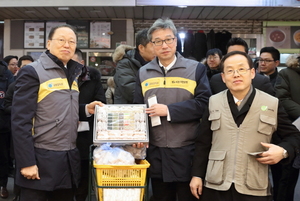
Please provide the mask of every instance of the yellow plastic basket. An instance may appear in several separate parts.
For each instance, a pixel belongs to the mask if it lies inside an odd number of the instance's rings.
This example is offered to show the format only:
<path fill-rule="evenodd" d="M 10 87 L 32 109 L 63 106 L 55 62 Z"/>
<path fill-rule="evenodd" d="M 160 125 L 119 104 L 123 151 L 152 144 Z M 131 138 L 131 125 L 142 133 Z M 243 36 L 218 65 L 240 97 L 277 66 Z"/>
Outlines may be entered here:
<path fill-rule="evenodd" d="M 143 200 L 144 192 L 144 188 L 143 188 L 146 184 L 146 177 L 147 169 L 150 165 L 147 160 L 140 160 L 138 164 L 134 165 L 98 165 L 93 161 L 94 168 L 96 169 L 96 175 L 98 192 L 98 196 L 100 201 L 104 201 L 104 194 L 106 189 L 109 189 L 109 187 L 114 187 L 114 189 L 122 189 L 123 185 L 125 190 L 129 186 L 131 190 L 135 186 L 140 187 L 140 200 Z"/>

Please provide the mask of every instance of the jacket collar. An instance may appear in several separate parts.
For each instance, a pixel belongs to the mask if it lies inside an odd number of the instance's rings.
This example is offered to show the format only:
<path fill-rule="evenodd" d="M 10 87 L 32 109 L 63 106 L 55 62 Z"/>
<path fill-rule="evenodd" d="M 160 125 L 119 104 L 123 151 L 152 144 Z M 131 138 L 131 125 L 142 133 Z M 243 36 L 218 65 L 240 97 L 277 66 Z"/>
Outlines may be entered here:
<path fill-rule="evenodd" d="M 265 76 L 269 77 L 270 81 L 271 80 L 277 77 L 278 71 L 276 66 L 274 73 L 273 73 L 269 75 L 265 75 L 265 74 L 261 72 L 260 74 Z"/>
<path fill-rule="evenodd" d="M 139 61 L 142 66 L 143 66 L 149 62 L 145 61 L 143 57 L 142 57 L 137 49 L 135 49 L 135 54 L 134 58 L 138 61 Z"/>
<path fill-rule="evenodd" d="M 242 110 L 238 110 L 232 95 L 228 89 L 227 91 L 227 97 L 228 103 L 230 107 L 232 114 L 234 118 L 238 118 L 241 115 L 248 112 L 250 108 L 256 93 L 256 91 L 254 87 L 252 86 L 253 89 L 251 93 L 250 93 L 248 98 L 244 104 L 244 106 L 240 109 Z"/>
<path fill-rule="evenodd" d="M 63 64 L 56 56 L 52 54 L 51 54 L 48 50 L 43 53 L 42 53 L 40 57 L 42 62 L 45 69 L 57 68 L 59 67 L 63 69 L 64 70 L 66 69 Z M 67 64 L 67 68 L 74 67 L 80 67 L 78 68 L 82 69 L 83 65 L 71 59 Z"/>
<path fill-rule="evenodd" d="M 62 61 L 59 60 L 55 55 L 51 54 L 49 50 L 48 49 L 45 53 L 55 64 L 61 67 L 64 67 L 64 63 L 63 65 Z"/>
<path fill-rule="evenodd" d="M 180 53 L 176 52 L 175 54 L 176 54 L 177 59 L 175 63 L 169 70 L 170 71 L 174 69 L 181 68 L 186 68 L 186 61 L 185 63 L 184 58 Z M 150 62 L 149 63 L 153 65 L 146 65 L 146 70 L 155 70 L 161 72 L 162 72 L 162 71 L 159 65 L 159 61 L 157 57 Z"/>

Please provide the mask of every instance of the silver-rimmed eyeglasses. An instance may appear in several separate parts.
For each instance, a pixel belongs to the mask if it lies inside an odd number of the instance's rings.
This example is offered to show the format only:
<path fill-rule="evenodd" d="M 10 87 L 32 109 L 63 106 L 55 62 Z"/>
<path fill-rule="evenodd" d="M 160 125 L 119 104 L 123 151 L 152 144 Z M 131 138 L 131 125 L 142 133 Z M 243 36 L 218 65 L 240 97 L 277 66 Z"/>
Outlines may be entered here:
<path fill-rule="evenodd" d="M 57 38 L 59 39 L 52 39 L 50 40 L 55 40 L 59 43 L 57 44 L 64 45 L 67 41 L 70 46 L 75 46 L 76 45 L 76 41 L 72 40 L 70 40 L 68 41 L 62 38 Z"/>
<path fill-rule="evenodd" d="M 250 71 L 250 68 L 246 69 L 248 68 L 240 68 L 236 70 L 230 69 L 229 69 L 225 71 L 224 70 L 225 75 L 234 75 L 235 72 L 239 74 L 246 74 L 249 69 Z"/>

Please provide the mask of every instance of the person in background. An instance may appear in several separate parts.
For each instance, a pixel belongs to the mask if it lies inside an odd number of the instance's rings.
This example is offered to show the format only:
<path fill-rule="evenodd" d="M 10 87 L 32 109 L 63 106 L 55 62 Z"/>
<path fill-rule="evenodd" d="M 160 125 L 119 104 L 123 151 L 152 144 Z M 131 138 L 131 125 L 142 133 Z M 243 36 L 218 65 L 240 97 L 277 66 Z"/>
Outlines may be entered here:
<path fill-rule="evenodd" d="M 272 83 L 272 86 L 274 86 L 277 78 L 278 72 L 277 67 L 280 63 L 280 53 L 276 48 L 272 47 L 265 47 L 261 49 L 260 53 L 260 57 L 258 61 L 259 65 L 260 73 L 261 74 L 269 78 L 271 83 Z"/>
<path fill-rule="evenodd" d="M 234 51 L 225 55 L 221 62 L 222 78 L 228 89 L 221 92 L 210 97 L 208 109 L 203 116 L 201 124 L 198 131 L 198 136 L 193 163 L 192 179 L 190 184 L 193 195 L 203 201 L 272 201 L 271 188 L 269 177 L 269 169 L 268 165 L 275 164 L 279 162 L 288 163 L 292 161 L 296 155 L 296 151 L 300 144 L 300 133 L 288 118 L 278 99 L 253 87 L 251 83 L 252 79 L 256 76 L 253 66 L 252 59 L 244 52 Z M 276 130 L 282 141 L 276 145 L 271 143 L 272 135 Z"/>
<path fill-rule="evenodd" d="M 149 136 L 149 147 L 147 150 L 147 159 L 151 165 L 148 172 L 151 179 L 153 195 L 153 200 L 158 201 L 190 201 L 195 199 L 192 195 L 189 189 L 189 182 L 191 178 L 191 164 L 194 151 L 196 135 L 194 132 L 199 124 L 211 92 L 206 74 L 206 67 L 202 64 L 196 61 L 184 58 L 180 53 L 176 52 L 177 38 L 176 39 L 177 30 L 172 20 L 168 19 L 157 19 L 148 31 L 148 40 L 152 43 L 156 58 L 141 68 L 138 72 L 134 99 L 134 103 L 143 104 L 148 104 L 146 112 L 152 118 L 157 118 L 162 123 L 156 123 L 152 119 Z M 148 99 L 153 99 L 157 104 L 149 104 Z"/>
<path fill-rule="evenodd" d="M 10 117 L 11 113 L 11 108 L 13 99 L 13 95 L 15 90 L 15 86 L 16 80 L 9 85 L 6 95 L 4 99 L 4 109 L 7 115 L 8 114 Z M 18 65 L 20 68 L 20 69 L 26 65 L 31 63 L 35 61 L 33 59 L 32 57 L 28 55 L 23 55 L 25 56 L 20 57 L 18 61 Z M 15 201 L 19 200 L 20 190 L 19 186 L 16 185 L 16 182 L 14 182 L 14 189 L 13 189 L 15 197 L 14 196 L 13 201 Z M 11 143 L 10 154 L 11 158 L 14 160 L 15 157 L 13 149 L 13 143 Z M 13 175 L 15 175 L 15 168 L 13 168 Z M 16 73 L 17 75 L 17 72 Z M 12 139 L 11 140 L 12 142 Z M 15 177 L 14 178 L 15 180 Z"/>
<path fill-rule="evenodd" d="M 108 78 L 107 82 L 107 86 L 108 86 L 106 91 L 105 93 L 106 99 L 106 103 L 108 104 L 112 104 L 114 103 L 114 99 L 115 87 L 114 79 L 115 78 L 112 77 Z"/>
<path fill-rule="evenodd" d="M 0 197 L 2 198 L 6 198 L 10 195 L 7 189 L 7 185 L 9 172 L 9 166 L 10 156 L 9 152 L 10 148 L 10 139 L 11 135 L 10 122 L 10 115 L 4 112 L 4 99 L 6 96 L 7 91 L 10 84 L 14 81 L 14 77 L 10 70 L 8 69 L 7 64 L 6 62 L 2 61 L 0 61 Z"/>
<path fill-rule="evenodd" d="M 300 82 L 300 54 L 292 54 L 287 58 L 286 62 L 287 68 L 283 69 L 279 71 L 275 85 L 276 96 L 279 99 L 288 115 L 290 120 L 293 121 L 300 117 L 300 88 L 299 90 Z M 279 179 L 278 189 L 274 197 L 274 201 L 292 201 L 294 197 L 295 188 L 299 174 L 299 170 L 292 167 L 293 162 L 287 165 L 282 165 L 282 173 Z"/>
<path fill-rule="evenodd" d="M 4 109 L 7 114 L 11 114 L 11 109 L 13 98 L 13 93 L 14 95 L 16 81 L 15 81 L 11 83 L 8 88 L 4 103 Z M 28 55 L 25 55 L 21 57 L 20 58 L 18 61 L 18 65 L 20 68 L 20 69 L 25 66 L 35 61 L 33 59 L 32 57 Z"/>
<path fill-rule="evenodd" d="M 19 69 L 18 62 L 18 58 L 17 56 L 9 55 L 10 56 L 6 56 L 3 60 L 4 61 L 7 63 L 8 67 L 8 68 L 12 73 L 15 76 Z"/>
<path fill-rule="evenodd" d="M 136 78 L 137 71 L 144 65 L 155 58 L 155 54 L 153 50 L 153 46 L 147 37 L 147 29 L 143 29 L 136 34 L 136 48 L 126 45 L 121 45 L 117 47 L 113 55 L 113 61 L 117 63 L 116 72 L 114 76 L 115 87 L 114 102 L 116 104 L 132 104 L 133 102 Z"/>
<path fill-rule="evenodd" d="M 37 61 L 23 67 L 19 72 L 17 76 L 12 106 L 12 132 L 16 162 L 16 184 L 21 186 L 20 201 L 38 200 L 41 201 L 72 201 L 74 196 L 74 189 L 78 186 L 80 174 L 80 156 L 76 145 L 77 131 L 79 118 L 85 120 L 94 113 L 96 105 L 102 106 L 102 102 L 96 101 L 86 104 L 79 104 L 79 88 L 77 79 L 82 71 L 83 65 L 77 62 L 72 60 L 75 52 L 77 41 L 77 33 L 73 27 L 67 24 L 54 27 L 50 30 L 47 43 L 47 50 L 41 55 Z"/>
<path fill-rule="evenodd" d="M 275 92 L 273 87 L 268 78 L 259 74 L 256 74 L 256 75 L 252 81 L 253 87 L 254 87 L 263 91 L 271 95 L 275 95 Z M 244 52 L 248 54 L 248 44 L 242 39 L 238 37 L 234 38 L 231 38 L 228 42 L 226 48 L 227 49 L 227 53 L 234 51 L 240 51 Z M 221 77 L 221 73 L 212 76 L 210 80 L 210 84 L 213 95 L 214 94 L 218 93 L 226 89 L 228 89 L 227 88 Z"/>
<path fill-rule="evenodd" d="M 226 46 L 227 53 L 234 51 L 238 51 L 245 52 L 248 54 L 249 49 L 248 47 L 248 43 L 247 45 L 246 41 L 239 37 L 233 37 L 235 38 L 231 38 L 228 42 Z"/>
<path fill-rule="evenodd" d="M 219 65 L 222 58 L 222 53 L 220 49 L 216 48 L 215 48 L 207 51 L 205 60 L 202 62 L 206 67 L 207 65 L 207 75 L 209 80 L 215 74 L 220 73 Z"/>
<path fill-rule="evenodd" d="M 277 77 L 278 74 L 277 67 L 280 63 L 279 58 L 280 60 L 280 53 L 278 50 L 273 47 L 263 47 L 260 52 L 260 56 L 258 60 L 258 63 L 259 75 L 262 75 L 268 78 L 273 87 L 274 87 Z M 285 200 L 287 190 L 283 190 L 290 184 L 285 183 L 289 176 L 287 175 L 292 171 L 290 171 L 292 164 L 289 164 L 283 165 L 280 163 L 271 166 L 272 177 L 273 181 L 273 193 L 274 201 L 281 201 Z M 272 139 L 272 143 L 277 144 L 281 142 L 281 140 L 279 136 L 275 133 Z M 295 183 L 291 186 L 295 187 Z M 295 182 L 297 181 L 297 177 L 294 181 Z"/>
<path fill-rule="evenodd" d="M 71 58 L 75 61 L 83 65 L 82 73 L 78 79 L 78 84 L 80 93 L 79 94 L 79 104 L 86 104 L 95 101 L 101 101 L 102 103 L 106 103 L 104 92 L 101 81 L 101 76 L 100 72 L 96 69 L 92 67 L 85 66 L 85 61 L 84 63 L 82 52 L 80 49 L 76 48 L 74 56 Z M 88 193 L 88 186 L 89 164 L 89 149 L 93 142 L 93 132 L 94 118 L 89 118 L 88 121 L 80 121 L 78 131 L 78 135 L 76 141 L 76 145 L 79 151 L 81 160 L 81 176 L 78 188 L 76 190 L 75 195 L 76 201 L 85 201 L 87 197 Z"/>
<path fill-rule="evenodd" d="M 30 63 L 34 62 L 34 59 L 29 55 L 23 55 L 23 56 L 19 58 L 18 63 L 18 65 L 20 69 L 26 65 L 30 64 Z"/>

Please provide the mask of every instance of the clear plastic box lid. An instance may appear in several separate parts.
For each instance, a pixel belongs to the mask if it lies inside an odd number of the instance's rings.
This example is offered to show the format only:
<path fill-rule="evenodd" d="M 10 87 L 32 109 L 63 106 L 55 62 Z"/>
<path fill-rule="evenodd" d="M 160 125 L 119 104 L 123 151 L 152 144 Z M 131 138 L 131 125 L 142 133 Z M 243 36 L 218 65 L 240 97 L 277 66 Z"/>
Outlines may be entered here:
<path fill-rule="evenodd" d="M 104 105 L 103 107 L 97 106 L 95 111 L 94 118 L 94 125 L 93 140 L 94 144 L 100 144 L 108 142 L 116 144 L 130 144 L 140 142 L 149 142 L 148 125 L 147 115 L 145 112 L 146 104 L 113 104 L 111 105 Z"/>

